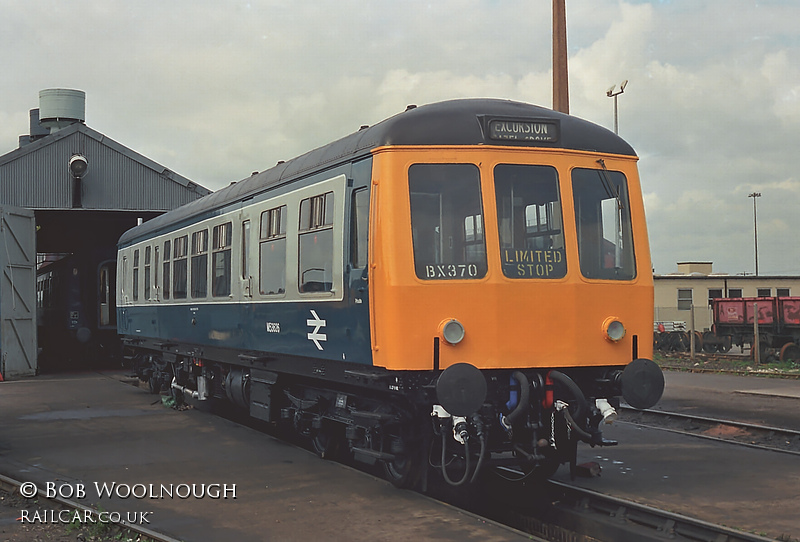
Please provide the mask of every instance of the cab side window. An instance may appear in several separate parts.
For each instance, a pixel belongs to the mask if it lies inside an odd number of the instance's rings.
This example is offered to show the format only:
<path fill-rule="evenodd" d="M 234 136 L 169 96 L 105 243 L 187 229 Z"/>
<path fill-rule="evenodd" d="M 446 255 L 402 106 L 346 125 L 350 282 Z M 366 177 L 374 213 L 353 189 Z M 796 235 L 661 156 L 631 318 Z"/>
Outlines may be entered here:
<path fill-rule="evenodd" d="M 352 211 L 351 238 L 351 262 L 354 268 L 365 268 L 368 262 L 368 242 L 369 208 L 370 198 L 368 189 L 362 189 L 353 192 Z"/>

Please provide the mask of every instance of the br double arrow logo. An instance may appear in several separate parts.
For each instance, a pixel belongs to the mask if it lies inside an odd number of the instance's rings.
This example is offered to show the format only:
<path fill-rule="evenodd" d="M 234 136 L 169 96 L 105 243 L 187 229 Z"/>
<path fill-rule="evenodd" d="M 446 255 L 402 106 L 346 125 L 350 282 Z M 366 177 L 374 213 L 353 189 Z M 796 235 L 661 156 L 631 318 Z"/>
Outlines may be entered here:
<path fill-rule="evenodd" d="M 307 319 L 307 325 L 314 328 L 313 331 L 307 334 L 307 339 L 314 342 L 318 350 L 323 350 L 323 348 L 319 341 L 327 341 L 327 335 L 319 331 L 326 326 L 326 320 L 321 319 L 314 310 L 310 310 L 310 311 L 314 319 Z"/>

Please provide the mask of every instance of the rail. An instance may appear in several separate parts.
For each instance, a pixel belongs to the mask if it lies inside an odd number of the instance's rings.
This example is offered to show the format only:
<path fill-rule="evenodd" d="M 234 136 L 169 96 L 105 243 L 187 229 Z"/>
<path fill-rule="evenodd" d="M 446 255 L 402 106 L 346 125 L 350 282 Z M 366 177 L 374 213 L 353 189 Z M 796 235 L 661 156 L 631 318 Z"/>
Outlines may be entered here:
<path fill-rule="evenodd" d="M 93 508 L 74 501 L 57 496 L 52 498 L 48 498 L 42 497 L 43 492 L 39 491 L 36 497 L 37 502 L 41 508 L 46 508 L 46 503 L 55 503 L 71 510 L 79 511 L 85 514 L 89 514 L 94 520 L 98 520 L 99 511 Z M 167 535 L 152 530 L 141 526 L 123 521 L 114 522 L 109 519 L 108 523 L 116 526 L 123 531 L 127 530 L 145 537 L 154 542 L 180 542 L 180 541 Z M 18 492 L 22 482 L 0 474 L 0 488 L 11 493 Z"/>
<path fill-rule="evenodd" d="M 683 541 L 746 542 L 766 542 L 773 539 L 719 525 L 582 488 L 551 480 L 539 487 L 539 493 L 525 509 L 506 510 L 504 519 L 511 526 L 537 536 L 542 536 L 551 540 L 612 542 L 662 542 L 666 540 Z"/>
<path fill-rule="evenodd" d="M 800 455 L 800 431 L 784 428 L 716 418 L 650 409 L 638 410 L 622 404 L 621 410 L 625 415 L 618 422 L 648 427 L 710 440 L 721 441 L 748 447 L 796 455 Z M 735 431 L 725 431 L 726 427 Z"/>

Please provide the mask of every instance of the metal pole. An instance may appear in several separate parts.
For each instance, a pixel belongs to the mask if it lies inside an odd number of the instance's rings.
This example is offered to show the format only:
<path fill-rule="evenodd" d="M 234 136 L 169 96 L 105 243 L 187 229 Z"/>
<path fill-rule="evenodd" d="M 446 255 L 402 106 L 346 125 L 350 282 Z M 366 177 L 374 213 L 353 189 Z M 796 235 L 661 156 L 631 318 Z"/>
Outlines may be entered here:
<path fill-rule="evenodd" d="M 690 321 L 691 325 L 690 336 L 690 358 L 693 362 L 695 359 L 695 346 L 696 342 L 695 327 L 695 317 L 694 306 L 692 302 L 690 313 Z"/>
<path fill-rule="evenodd" d="M 569 113 L 569 96 L 568 81 L 567 50 L 566 17 L 565 0 L 553 0 L 552 8 L 553 14 L 553 110 L 567 114 Z"/>
<path fill-rule="evenodd" d="M 760 364 L 760 346 L 758 320 L 758 304 L 757 302 L 753 304 L 754 322 L 754 338 L 753 343 L 755 364 L 758 365 Z"/>
<path fill-rule="evenodd" d="M 614 133 L 618 135 L 618 96 L 623 93 L 628 82 L 628 80 L 624 80 L 620 85 L 620 89 L 615 92 L 616 84 L 607 90 L 607 96 L 614 98 Z"/>
<path fill-rule="evenodd" d="M 758 276 L 759 274 L 758 257 L 757 238 L 758 240 L 757 231 L 757 211 L 756 198 L 761 197 L 761 193 L 753 192 L 747 196 L 753 198 L 754 213 L 754 238 L 755 260 L 755 275 Z"/>

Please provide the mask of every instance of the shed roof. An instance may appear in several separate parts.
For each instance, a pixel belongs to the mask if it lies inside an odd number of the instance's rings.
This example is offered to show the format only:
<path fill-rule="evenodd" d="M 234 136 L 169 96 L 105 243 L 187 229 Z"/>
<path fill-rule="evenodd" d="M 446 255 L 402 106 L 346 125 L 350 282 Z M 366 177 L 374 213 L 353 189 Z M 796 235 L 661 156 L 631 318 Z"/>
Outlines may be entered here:
<path fill-rule="evenodd" d="M 82 123 L 76 123 L 21 147 L 0 157 L 0 203 L 35 209 L 72 209 L 72 180 L 68 168 L 69 159 L 75 154 L 82 154 L 89 161 L 89 167 L 81 182 L 81 208 L 99 210 L 167 211 L 209 194 L 209 190 L 155 162 Z"/>

